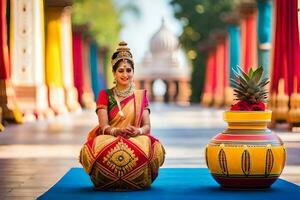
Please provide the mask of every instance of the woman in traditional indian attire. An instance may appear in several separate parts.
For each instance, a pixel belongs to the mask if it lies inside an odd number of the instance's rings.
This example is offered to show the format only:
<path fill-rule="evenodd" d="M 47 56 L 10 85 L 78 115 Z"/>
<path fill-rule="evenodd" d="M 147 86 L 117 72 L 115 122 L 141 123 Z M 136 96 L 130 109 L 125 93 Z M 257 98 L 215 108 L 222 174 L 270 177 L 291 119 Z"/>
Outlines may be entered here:
<path fill-rule="evenodd" d="M 149 105 L 146 93 L 146 90 L 136 90 L 133 83 L 134 68 L 134 64 L 130 50 L 125 42 L 120 42 L 119 47 L 113 55 L 111 62 L 116 85 L 110 89 L 100 91 L 98 99 L 96 112 L 99 120 L 99 125 L 92 130 L 89 134 L 86 142 L 82 148 L 80 154 L 80 162 L 83 166 L 84 170 L 88 173 L 96 189 L 103 190 L 136 190 L 148 188 L 158 175 L 159 167 L 164 163 L 164 151 L 163 147 L 159 141 L 150 135 L 150 120 L 149 116 L 150 112 Z"/>

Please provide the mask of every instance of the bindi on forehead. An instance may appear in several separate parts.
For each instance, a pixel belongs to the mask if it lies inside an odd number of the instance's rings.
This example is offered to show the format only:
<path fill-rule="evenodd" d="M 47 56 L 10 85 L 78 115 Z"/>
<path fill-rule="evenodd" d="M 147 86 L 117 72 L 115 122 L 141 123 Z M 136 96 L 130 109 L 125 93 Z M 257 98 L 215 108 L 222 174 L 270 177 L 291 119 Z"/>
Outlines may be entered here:
<path fill-rule="evenodd" d="M 131 68 L 131 66 L 127 63 L 121 63 L 119 67 L 120 68 L 126 69 L 127 68 Z"/>

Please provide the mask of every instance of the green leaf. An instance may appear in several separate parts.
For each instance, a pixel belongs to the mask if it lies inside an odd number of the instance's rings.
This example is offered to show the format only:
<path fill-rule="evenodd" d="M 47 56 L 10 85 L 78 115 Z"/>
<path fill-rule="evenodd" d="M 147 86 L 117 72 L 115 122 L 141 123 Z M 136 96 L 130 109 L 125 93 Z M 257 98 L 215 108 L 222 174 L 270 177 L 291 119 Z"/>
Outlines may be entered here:
<path fill-rule="evenodd" d="M 252 80 L 253 75 L 253 71 L 252 66 L 249 71 L 249 76 Z"/>
<path fill-rule="evenodd" d="M 236 83 L 232 83 L 233 87 L 234 88 L 239 90 L 242 91 L 246 92 L 248 90 L 242 85 L 237 85 Z"/>
<path fill-rule="evenodd" d="M 263 69 L 264 68 L 260 67 L 256 69 L 253 74 L 252 80 L 256 81 L 254 82 L 259 82 L 260 78 L 261 79 L 263 73 Z"/>
<path fill-rule="evenodd" d="M 262 88 L 267 85 L 270 81 L 268 80 L 266 81 L 261 81 L 258 85 L 258 87 Z"/>
<path fill-rule="evenodd" d="M 240 66 L 237 66 L 237 68 L 239 72 L 239 76 L 242 77 L 242 75 L 247 82 L 251 79 L 249 77 L 243 70 Z"/>
<path fill-rule="evenodd" d="M 232 67 L 232 70 L 236 78 L 239 78 L 240 77 L 240 73 L 234 69 Z"/>

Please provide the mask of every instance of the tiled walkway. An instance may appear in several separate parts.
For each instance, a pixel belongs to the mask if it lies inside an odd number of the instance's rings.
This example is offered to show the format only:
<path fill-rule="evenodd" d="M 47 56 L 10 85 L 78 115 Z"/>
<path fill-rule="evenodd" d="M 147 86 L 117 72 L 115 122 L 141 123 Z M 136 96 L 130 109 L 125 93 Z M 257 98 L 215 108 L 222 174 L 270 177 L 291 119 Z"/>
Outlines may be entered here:
<path fill-rule="evenodd" d="M 4 132 L 0 134 L 0 199 L 34 199 L 48 189 L 71 167 L 79 167 L 78 158 L 79 151 L 88 131 L 97 124 L 97 119 L 94 111 L 85 111 L 81 113 L 75 113 L 57 117 L 50 120 L 20 125 L 9 125 Z M 164 167 L 206 167 L 205 164 L 203 150 L 207 142 L 218 132 L 222 131 L 226 125 L 222 120 L 222 111 L 218 110 L 203 108 L 197 106 L 185 107 L 181 107 L 173 105 L 163 105 L 157 104 L 152 106 L 151 120 L 152 122 L 152 134 L 159 139 L 164 145 L 167 152 Z M 276 131 L 282 138 L 285 142 L 287 147 L 288 156 L 287 164 L 281 177 L 300 185 L 300 133 L 285 133 Z"/>

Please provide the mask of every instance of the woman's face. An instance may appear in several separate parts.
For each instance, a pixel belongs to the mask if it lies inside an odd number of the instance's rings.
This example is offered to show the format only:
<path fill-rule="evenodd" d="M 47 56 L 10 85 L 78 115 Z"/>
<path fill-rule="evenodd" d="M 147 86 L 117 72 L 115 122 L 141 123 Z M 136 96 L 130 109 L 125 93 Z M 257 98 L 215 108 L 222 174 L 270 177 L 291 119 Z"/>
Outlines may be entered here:
<path fill-rule="evenodd" d="M 125 61 L 121 61 L 118 65 L 116 72 L 114 72 L 114 77 L 118 85 L 127 86 L 132 82 L 133 78 L 133 69 L 130 63 L 129 63 Z"/>

